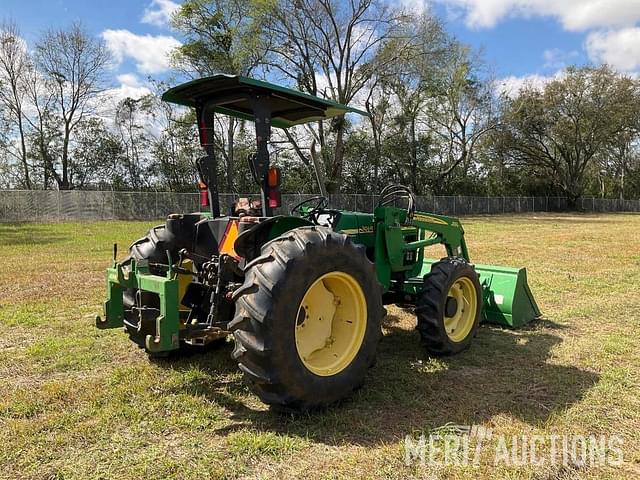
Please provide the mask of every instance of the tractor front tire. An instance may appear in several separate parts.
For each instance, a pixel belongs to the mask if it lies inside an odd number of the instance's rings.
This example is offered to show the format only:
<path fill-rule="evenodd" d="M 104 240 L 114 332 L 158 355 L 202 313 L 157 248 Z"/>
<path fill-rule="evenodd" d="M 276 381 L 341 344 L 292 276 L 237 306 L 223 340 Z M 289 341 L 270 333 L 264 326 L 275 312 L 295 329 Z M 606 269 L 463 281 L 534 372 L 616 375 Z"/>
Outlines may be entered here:
<path fill-rule="evenodd" d="M 475 336 L 480 322 L 482 307 L 482 290 L 477 273 L 472 265 L 462 258 L 454 257 L 447 257 L 433 264 L 430 273 L 424 276 L 424 287 L 416 302 L 417 329 L 420 334 L 423 344 L 430 355 L 439 356 L 453 355 L 462 351 L 468 347 Z"/>
<path fill-rule="evenodd" d="M 324 227 L 310 226 L 291 230 L 264 245 L 259 256 L 245 267 L 245 282 L 234 294 L 237 313 L 228 328 L 234 332 L 235 346 L 233 354 L 252 391 L 266 404 L 287 409 L 305 410 L 328 405 L 346 397 L 363 384 L 367 370 L 374 363 L 377 346 L 381 337 L 381 320 L 384 315 L 381 287 L 377 280 L 374 265 L 367 259 L 364 247 L 352 243 L 347 236 Z"/>

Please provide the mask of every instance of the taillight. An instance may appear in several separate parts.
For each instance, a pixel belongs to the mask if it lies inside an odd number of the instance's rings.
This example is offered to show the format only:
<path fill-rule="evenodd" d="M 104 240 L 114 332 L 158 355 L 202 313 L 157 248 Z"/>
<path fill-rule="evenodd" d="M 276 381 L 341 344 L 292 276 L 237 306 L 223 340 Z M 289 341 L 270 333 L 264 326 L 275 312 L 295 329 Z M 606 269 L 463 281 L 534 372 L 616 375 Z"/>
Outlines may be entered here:
<path fill-rule="evenodd" d="M 278 168 L 274 167 L 270 167 L 268 171 L 268 186 L 272 188 L 279 187 L 280 183 L 280 171 Z"/>
<path fill-rule="evenodd" d="M 200 206 L 204 207 L 208 207 L 210 205 L 209 200 L 208 187 L 204 182 L 200 181 L 199 180 L 198 186 L 200 198 Z"/>
<path fill-rule="evenodd" d="M 276 208 L 280 206 L 281 197 L 280 196 L 280 192 L 275 190 L 270 190 L 268 198 L 269 206 L 271 208 Z"/>
<path fill-rule="evenodd" d="M 280 186 L 280 170 L 276 167 L 270 167 L 267 174 L 267 184 L 269 188 L 267 198 L 270 208 L 275 208 L 279 207 L 281 203 Z"/>

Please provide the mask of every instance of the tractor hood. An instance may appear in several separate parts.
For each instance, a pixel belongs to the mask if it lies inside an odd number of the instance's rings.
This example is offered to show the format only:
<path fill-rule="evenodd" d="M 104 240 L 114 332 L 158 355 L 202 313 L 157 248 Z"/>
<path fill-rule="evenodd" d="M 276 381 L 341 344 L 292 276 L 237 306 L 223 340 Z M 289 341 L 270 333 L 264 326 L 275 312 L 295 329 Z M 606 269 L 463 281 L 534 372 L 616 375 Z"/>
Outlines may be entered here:
<path fill-rule="evenodd" d="M 271 111 L 271 123 L 273 127 L 285 128 L 295 125 L 326 119 L 351 112 L 367 116 L 366 112 L 328 100 L 270 83 L 241 76 L 221 74 L 194 80 L 172 88 L 163 94 L 162 100 L 173 103 L 191 107 L 202 106 L 206 104 L 213 105 L 213 111 L 238 118 L 249 120 L 255 120 L 251 103 L 252 97 L 256 95 L 268 95 L 271 99 L 270 103 Z"/>

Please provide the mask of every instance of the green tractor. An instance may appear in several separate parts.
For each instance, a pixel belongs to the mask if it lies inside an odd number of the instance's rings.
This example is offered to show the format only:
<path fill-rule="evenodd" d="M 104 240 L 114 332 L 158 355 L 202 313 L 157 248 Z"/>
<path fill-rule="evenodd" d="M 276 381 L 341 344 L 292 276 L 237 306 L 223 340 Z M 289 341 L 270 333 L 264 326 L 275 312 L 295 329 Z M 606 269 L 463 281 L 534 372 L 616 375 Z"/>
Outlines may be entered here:
<path fill-rule="evenodd" d="M 196 108 L 201 145 L 207 154 L 197 162 L 200 177 L 202 213 L 170 214 L 165 222 L 131 245 L 127 259 L 117 263 L 115 245 L 113 265 L 107 269 L 107 296 L 103 316 L 96 319 L 97 328 L 123 327 L 130 339 L 153 356 L 223 341 L 231 333 L 236 343 L 232 354 L 253 392 L 266 404 L 304 409 L 327 405 L 347 396 L 363 383 L 367 369 L 373 365 L 380 337 L 385 304 L 414 305 L 419 334 L 429 355 L 454 355 L 469 346 L 482 320 L 516 328 L 539 316 L 539 310 L 527 284 L 526 270 L 471 264 L 462 227 L 456 218 L 415 211 L 415 195 L 405 186 L 393 185 L 383 188 L 373 214 L 333 209 L 325 196 L 315 196 L 295 206 L 288 215 L 273 215 L 273 209 L 280 207 L 280 171 L 270 166 L 268 145 L 272 127 L 283 128 L 353 112 L 367 115 L 351 107 L 264 82 L 239 76 L 217 75 L 174 87 L 165 93 L 162 100 Z M 221 215 L 216 175 L 216 157 L 211 139 L 215 112 L 255 122 L 256 153 L 249 158 L 250 170 L 261 191 L 261 201 L 234 208 L 231 215 Z M 425 258 L 425 246 L 442 245 L 447 256 L 438 260 Z"/>

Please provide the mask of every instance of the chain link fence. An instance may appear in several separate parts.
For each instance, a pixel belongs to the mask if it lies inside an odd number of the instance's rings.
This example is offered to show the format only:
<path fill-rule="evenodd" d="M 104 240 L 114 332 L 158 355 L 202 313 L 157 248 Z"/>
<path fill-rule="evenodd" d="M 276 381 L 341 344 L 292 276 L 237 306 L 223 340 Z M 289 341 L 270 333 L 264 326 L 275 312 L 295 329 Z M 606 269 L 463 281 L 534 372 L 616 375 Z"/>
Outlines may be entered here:
<path fill-rule="evenodd" d="M 150 220 L 163 218 L 170 213 L 196 211 L 200 210 L 198 193 L 149 192 L 4 190 L 0 192 L 0 222 L 87 220 Z M 488 197 L 466 196 L 423 196 L 417 198 L 417 210 L 457 216 L 484 214 L 551 212 L 566 211 L 569 205 L 565 197 Z M 578 205 L 584 212 L 640 212 L 640 200 L 600 199 L 602 198 L 582 198 Z M 330 197 L 330 207 L 341 209 L 370 212 L 375 208 L 378 199 L 376 195 L 350 194 L 337 194 Z M 277 214 L 287 213 L 296 204 L 315 195 L 283 194 L 281 207 L 276 210 Z M 229 213 L 233 202 L 239 197 L 247 195 L 220 194 L 220 202 L 222 213 Z"/>

